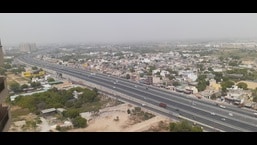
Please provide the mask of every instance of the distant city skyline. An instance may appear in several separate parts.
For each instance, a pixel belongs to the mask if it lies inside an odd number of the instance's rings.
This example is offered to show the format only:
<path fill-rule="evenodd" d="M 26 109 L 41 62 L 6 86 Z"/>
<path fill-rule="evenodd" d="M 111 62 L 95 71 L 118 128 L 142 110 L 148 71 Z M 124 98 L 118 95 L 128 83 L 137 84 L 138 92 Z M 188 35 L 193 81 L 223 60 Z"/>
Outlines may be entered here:
<path fill-rule="evenodd" d="M 166 41 L 191 39 L 195 40 L 200 39 L 228 39 L 239 38 L 237 39 L 257 38 L 257 14 L 252 13 L 242 14 L 238 13 L 234 14 L 230 13 L 153 13 L 15 13 L 0 13 L 0 38 L 2 42 L 2 45 L 12 45 L 26 42 L 33 43 L 76 43 L 99 42 L 120 42 L 143 41 Z"/>

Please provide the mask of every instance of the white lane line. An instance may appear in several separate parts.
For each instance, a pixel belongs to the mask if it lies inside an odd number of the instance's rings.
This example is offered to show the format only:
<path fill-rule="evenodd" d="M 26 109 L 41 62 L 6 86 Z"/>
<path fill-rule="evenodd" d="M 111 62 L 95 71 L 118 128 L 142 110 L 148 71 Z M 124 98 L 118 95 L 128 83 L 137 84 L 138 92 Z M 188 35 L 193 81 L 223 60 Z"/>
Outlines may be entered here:
<path fill-rule="evenodd" d="M 240 130 L 244 131 L 249 132 L 249 130 L 242 129 L 235 126 L 233 126 L 229 124 L 222 122 L 218 120 L 216 121 L 215 122 L 215 123 L 219 122 L 219 124 L 232 128 L 239 130 Z M 194 114 L 194 116 L 196 116 L 200 118 L 203 118 L 207 120 L 212 121 L 210 117 L 210 119 L 204 116 L 196 114 L 192 112 L 190 112 L 186 110 L 180 108 L 180 110 L 184 110 L 183 111 L 188 113 L 189 114 Z M 133 95 L 138 96 L 142 98 L 144 98 L 144 96 L 136 94 L 137 93 L 131 92 L 130 92 L 119 87 L 117 85 L 116 90 L 120 90 L 122 89 L 122 91 L 133 94 Z M 101 84 L 104 84 L 108 86 L 109 84 L 102 82 L 101 82 L 94 80 L 95 81 Z M 150 98 L 147 98 L 157 103 L 159 103 L 159 102 Z M 143 101 L 136 98 L 133 99 L 135 99 L 141 102 Z M 184 104 L 186 106 L 191 107 L 190 105 Z M 206 112 L 206 111 L 199 109 L 200 110 Z M 177 103 L 181 104 L 182 103 L 176 102 Z M 169 113 L 169 110 L 168 112 L 166 111 L 165 112 Z M 161 111 L 163 111 L 167 109 L 165 109 Z M 129 88 L 131 88 L 130 86 Z M 209 113 L 208 111 L 207 113 Z"/>

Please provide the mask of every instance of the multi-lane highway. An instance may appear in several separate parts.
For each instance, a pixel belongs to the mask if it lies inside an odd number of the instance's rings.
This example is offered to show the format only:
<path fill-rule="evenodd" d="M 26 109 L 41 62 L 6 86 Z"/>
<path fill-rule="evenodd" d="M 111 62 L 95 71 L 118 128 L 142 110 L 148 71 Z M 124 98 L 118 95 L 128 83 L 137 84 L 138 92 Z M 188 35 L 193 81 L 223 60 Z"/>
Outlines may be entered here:
<path fill-rule="evenodd" d="M 226 108 L 222 108 L 216 105 L 214 102 L 200 99 L 186 95 L 157 88 L 152 86 L 148 86 L 134 82 L 124 79 L 99 73 L 94 73 L 77 68 L 71 68 L 56 64 L 52 64 L 45 62 L 41 60 L 33 59 L 32 53 L 29 55 L 22 56 L 18 58 L 18 59 L 24 62 L 41 67 L 49 69 L 72 76 L 76 77 L 83 80 L 91 82 L 104 87 L 109 88 L 116 91 L 138 99 L 144 102 L 144 107 L 148 107 L 152 105 L 159 107 L 159 103 L 163 103 L 167 104 L 167 108 L 162 108 L 170 113 L 161 113 L 168 116 L 169 116 L 175 113 L 187 118 L 194 120 L 213 127 L 219 130 L 230 132 L 237 132 L 242 131 L 246 132 L 257 131 L 257 119 L 253 114 L 255 111 L 238 108 L 234 106 L 228 105 L 224 105 Z"/>

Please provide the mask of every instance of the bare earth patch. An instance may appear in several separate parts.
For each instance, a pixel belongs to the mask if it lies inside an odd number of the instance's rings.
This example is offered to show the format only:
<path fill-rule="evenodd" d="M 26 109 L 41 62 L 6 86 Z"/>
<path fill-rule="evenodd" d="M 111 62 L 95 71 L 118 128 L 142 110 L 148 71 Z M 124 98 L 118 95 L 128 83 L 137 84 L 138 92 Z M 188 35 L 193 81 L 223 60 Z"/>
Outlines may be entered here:
<path fill-rule="evenodd" d="M 134 108 L 132 105 L 126 103 L 116 106 L 112 107 L 108 107 L 100 110 L 98 115 L 94 117 L 90 120 L 88 122 L 88 127 L 84 128 L 70 130 L 70 132 L 141 132 L 149 130 L 152 126 L 157 126 L 160 121 L 166 122 L 171 120 L 161 116 L 157 116 L 147 120 L 143 121 L 134 124 L 134 120 L 131 120 L 131 116 L 127 113 L 128 108 L 130 110 Z"/>

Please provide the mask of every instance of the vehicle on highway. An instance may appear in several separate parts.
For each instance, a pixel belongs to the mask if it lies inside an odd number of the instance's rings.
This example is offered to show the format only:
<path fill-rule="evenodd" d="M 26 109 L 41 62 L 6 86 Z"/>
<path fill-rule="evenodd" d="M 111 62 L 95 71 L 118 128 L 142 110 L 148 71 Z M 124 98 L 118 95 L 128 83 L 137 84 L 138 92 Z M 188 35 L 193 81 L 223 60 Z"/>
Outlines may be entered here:
<path fill-rule="evenodd" d="M 159 106 L 165 108 L 168 106 L 164 103 L 159 103 Z"/>
<path fill-rule="evenodd" d="M 229 113 L 229 116 L 233 116 L 233 114 L 231 113 Z"/>
<path fill-rule="evenodd" d="M 226 107 L 222 105 L 219 105 L 219 107 L 225 109 Z"/>
<path fill-rule="evenodd" d="M 217 115 L 213 112 L 211 112 L 211 115 Z"/>
<path fill-rule="evenodd" d="M 174 110 L 179 111 L 179 109 L 177 108 Z"/>
<path fill-rule="evenodd" d="M 142 106 L 146 106 L 146 104 L 141 104 Z"/>
<path fill-rule="evenodd" d="M 253 113 L 255 117 L 257 117 L 257 113 L 255 113 L 257 112 Z"/>
<path fill-rule="evenodd" d="M 221 118 L 221 120 L 225 121 L 226 119 L 225 118 Z"/>
<path fill-rule="evenodd" d="M 137 88 L 137 85 L 134 86 Z"/>
<path fill-rule="evenodd" d="M 113 88 L 116 88 L 114 85 Z"/>
<path fill-rule="evenodd" d="M 116 82 L 113 83 L 116 84 Z"/>

